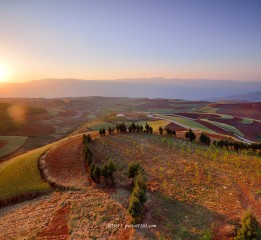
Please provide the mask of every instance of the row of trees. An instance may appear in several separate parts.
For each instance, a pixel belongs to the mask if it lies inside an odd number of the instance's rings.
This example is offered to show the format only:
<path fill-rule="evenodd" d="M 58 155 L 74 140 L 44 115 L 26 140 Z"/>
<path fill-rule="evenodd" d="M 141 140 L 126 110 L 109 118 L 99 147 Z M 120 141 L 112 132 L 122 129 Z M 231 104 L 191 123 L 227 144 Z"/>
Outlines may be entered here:
<path fill-rule="evenodd" d="M 146 196 L 147 186 L 144 169 L 142 167 L 139 163 L 130 163 L 128 167 L 128 177 L 132 179 L 132 183 L 133 187 L 132 192 L 129 203 L 128 211 L 133 218 L 135 222 L 139 221 L 144 210 L 144 203 L 146 202 L 147 198 Z"/>
<path fill-rule="evenodd" d="M 153 128 L 147 123 L 146 123 L 144 128 L 143 125 L 135 124 L 134 121 L 131 125 L 127 126 L 124 122 L 121 123 L 116 125 L 115 129 L 111 127 L 108 128 L 108 133 L 111 135 L 115 130 L 116 128 L 117 133 L 127 133 L 125 132 L 134 133 L 148 133 L 152 134 L 153 132 Z M 101 128 L 100 130 L 99 128 L 99 133 L 101 136 L 106 135 L 106 131 L 105 128 Z"/>
<path fill-rule="evenodd" d="M 107 160 L 109 161 L 103 165 L 102 168 L 95 164 L 93 160 L 93 154 L 90 148 L 90 144 L 92 140 L 91 136 L 89 135 L 85 135 L 84 133 L 82 142 L 83 144 L 83 154 L 89 169 L 89 172 L 92 180 L 97 183 L 100 183 L 100 180 L 101 176 L 104 177 L 106 185 L 107 185 L 109 179 L 111 181 L 111 185 L 114 185 L 114 173 L 116 170 L 116 166 L 111 159 Z"/>
<path fill-rule="evenodd" d="M 253 143 L 249 144 L 241 142 L 232 141 L 226 140 L 221 140 L 217 141 L 213 141 L 213 145 L 214 145 L 221 148 L 225 147 L 233 149 L 236 151 L 243 150 L 251 150 L 251 149 L 255 151 L 257 150 L 261 151 L 261 143 Z"/>

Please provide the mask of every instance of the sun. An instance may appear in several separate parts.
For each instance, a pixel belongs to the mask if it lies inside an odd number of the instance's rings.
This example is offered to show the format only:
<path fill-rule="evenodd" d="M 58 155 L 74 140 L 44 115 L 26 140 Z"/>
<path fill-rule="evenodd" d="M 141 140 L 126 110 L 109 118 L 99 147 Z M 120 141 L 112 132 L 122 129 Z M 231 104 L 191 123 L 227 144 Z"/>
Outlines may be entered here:
<path fill-rule="evenodd" d="M 10 73 L 10 69 L 9 67 L 5 65 L 0 63 L 0 82 L 3 82 L 8 81 L 11 71 Z"/>

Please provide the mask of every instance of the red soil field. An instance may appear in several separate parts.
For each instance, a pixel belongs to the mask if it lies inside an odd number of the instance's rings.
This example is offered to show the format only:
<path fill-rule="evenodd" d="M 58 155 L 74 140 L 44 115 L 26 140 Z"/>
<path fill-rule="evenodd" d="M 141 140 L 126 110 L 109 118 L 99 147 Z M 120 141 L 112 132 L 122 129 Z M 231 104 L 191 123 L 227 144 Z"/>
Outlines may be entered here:
<path fill-rule="evenodd" d="M 247 139 L 254 140 L 252 141 L 258 140 L 258 134 L 260 134 L 261 128 L 261 123 L 255 121 L 251 124 L 247 124 L 241 123 L 241 118 L 238 118 L 236 117 L 232 119 L 210 118 L 210 120 L 224 123 L 235 127 L 244 134 Z"/>
<path fill-rule="evenodd" d="M 261 103 L 257 102 L 258 103 L 244 103 L 226 104 L 221 104 L 217 103 L 211 104 L 211 107 L 217 108 L 221 108 L 222 109 L 218 110 L 218 113 L 229 114 L 233 115 L 234 116 L 250 118 L 261 120 Z"/>
<path fill-rule="evenodd" d="M 31 136 L 43 136 L 56 133 L 55 132 L 55 128 L 53 126 L 49 125 L 47 125 L 39 123 L 34 123 L 30 124 L 27 124 L 21 128 L 21 129 L 9 132 L 9 135 L 14 135 Z"/>
<path fill-rule="evenodd" d="M 169 128 L 169 129 L 177 131 L 186 131 L 186 128 L 185 128 L 174 123 L 171 123 L 165 127 L 165 129 Z"/>
<path fill-rule="evenodd" d="M 84 159 L 82 155 L 82 136 L 78 136 L 67 140 L 56 147 L 47 152 L 47 154 L 40 160 L 42 161 L 41 166 L 43 166 L 44 171 L 47 175 L 47 179 L 50 179 L 57 184 L 61 186 L 68 187 L 83 187 L 88 186 L 89 180 L 88 182 L 88 177 L 86 171 L 85 163 Z"/>

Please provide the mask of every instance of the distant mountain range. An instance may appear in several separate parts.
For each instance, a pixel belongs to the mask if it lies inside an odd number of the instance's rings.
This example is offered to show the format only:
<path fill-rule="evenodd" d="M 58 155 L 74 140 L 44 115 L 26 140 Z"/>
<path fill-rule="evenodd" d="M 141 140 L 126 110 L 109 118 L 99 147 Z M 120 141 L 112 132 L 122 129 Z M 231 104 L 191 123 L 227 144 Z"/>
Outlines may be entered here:
<path fill-rule="evenodd" d="M 209 101 L 214 101 L 212 102 L 228 100 L 231 101 L 249 102 L 261 102 L 261 91 L 256 91 L 258 92 L 253 92 L 244 94 L 229 96 L 221 98 L 216 98 L 206 99 Z"/>
<path fill-rule="evenodd" d="M 170 98 L 191 100 L 214 99 L 230 99 L 241 100 L 260 101 L 261 81 L 248 82 L 224 80 L 182 79 L 148 78 L 150 79 L 131 79 L 109 80 L 90 80 L 68 79 L 50 79 L 38 80 L 22 83 L 0 83 L 0 97 L 5 98 L 9 97 L 24 98 L 37 98 L 39 97 L 46 98 L 75 97 L 92 96 L 119 97 L 135 97 L 158 98 Z M 232 97 L 225 97 L 227 96 L 234 96 Z"/>

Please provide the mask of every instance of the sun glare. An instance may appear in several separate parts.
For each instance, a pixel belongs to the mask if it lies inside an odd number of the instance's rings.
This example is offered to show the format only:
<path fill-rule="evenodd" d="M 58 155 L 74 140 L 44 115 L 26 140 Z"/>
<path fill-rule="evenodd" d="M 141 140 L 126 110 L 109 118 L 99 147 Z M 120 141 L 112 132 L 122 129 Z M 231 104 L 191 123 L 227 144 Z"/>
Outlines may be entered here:
<path fill-rule="evenodd" d="M 0 63 L 0 82 L 4 82 L 9 80 L 10 74 L 11 73 L 9 67 L 5 65 Z"/>

